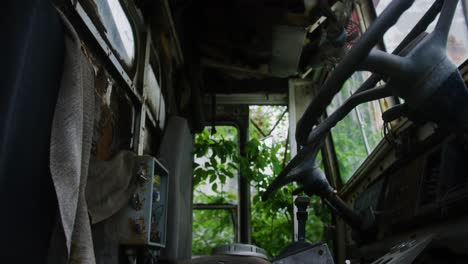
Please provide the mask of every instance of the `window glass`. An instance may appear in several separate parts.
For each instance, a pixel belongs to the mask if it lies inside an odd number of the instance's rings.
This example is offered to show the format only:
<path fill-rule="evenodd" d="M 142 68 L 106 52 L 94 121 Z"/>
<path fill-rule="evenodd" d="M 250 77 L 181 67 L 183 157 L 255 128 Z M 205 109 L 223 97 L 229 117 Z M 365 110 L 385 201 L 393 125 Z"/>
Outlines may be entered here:
<path fill-rule="evenodd" d="M 228 210 L 216 209 L 212 210 L 206 209 L 193 210 L 192 252 L 192 255 L 196 256 L 205 255 L 211 255 L 212 250 L 217 246 L 227 244 L 231 244 L 235 242 L 235 232 L 232 212 Z"/>
<path fill-rule="evenodd" d="M 118 57 L 128 66 L 132 66 L 135 58 L 135 45 L 134 32 L 123 8 L 119 0 L 92 0 L 92 13 L 90 14 L 92 18 L 96 9 L 100 25 L 97 25 L 105 35 L 111 46 L 116 52 Z"/>
<path fill-rule="evenodd" d="M 198 173 L 197 169 L 203 170 L 206 173 L 201 175 L 202 180 L 194 186 L 194 203 L 202 203 L 206 202 L 206 197 L 222 197 L 222 201 L 237 205 L 237 183 L 238 171 L 236 162 L 229 157 L 224 158 L 223 155 L 230 151 L 230 148 L 235 147 L 238 154 L 238 131 L 236 127 L 232 126 L 215 126 L 216 132 L 212 134 L 212 127 L 206 127 L 204 131 L 196 136 L 195 142 L 196 147 L 202 145 L 207 146 L 206 153 L 195 153 L 194 160 L 197 165 L 196 174 Z"/>
<path fill-rule="evenodd" d="M 345 184 L 362 163 L 378 144 L 383 136 L 382 132 L 383 124 L 381 117 L 381 109 L 378 101 L 375 101 L 363 104 L 354 109 L 341 121 L 331 130 L 338 162 L 341 178 Z M 340 92 L 334 98 L 332 102 L 327 109 L 327 114 L 331 114 L 344 103 L 347 98 L 356 91 L 368 76 L 366 72 L 356 72 L 345 84 Z"/>
<path fill-rule="evenodd" d="M 393 51 L 414 26 L 422 17 L 434 2 L 434 0 L 416 0 L 410 9 L 408 10 L 401 16 L 396 25 L 389 29 L 384 36 L 384 40 L 386 47 L 389 52 L 393 52 Z M 449 57 L 458 65 L 464 62 L 468 57 L 468 30 L 462 5 L 459 2 L 449 35 L 448 50 Z M 387 7 L 392 0 L 374 0 L 374 4 L 378 15 Z M 438 19 L 434 19 L 436 20 L 429 26 L 427 31 L 432 32 Z"/>
<path fill-rule="evenodd" d="M 162 129 L 164 128 L 166 112 L 165 109 L 165 103 L 164 98 L 161 92 L 161 89 L 157 80 L 152 66 L 150 64 L 147 68 L 146 80 L 145 85 L 145 90 L 147 98 L 148 105 L 152 113 L 158 122 L 160 128 Z"/>
<path fill-rule="evenodd" d="M 193 198 L 194 204 L 213 206 L 221 204 L 234 206 L 238 204 L 238 166 L 236 158 L 238 154 L 238 131 L 236 127 L 230 126 L 215 126 L 215 132 L 211 127 L 207 127 L 200 133 L 195 136 L 194 160 L 195 164 L 194 173 L 194 194 Z M 232 210 L 214 209 L 199 209 L 193 211 L 192 251 L 194 255 L 209 255 L 214 247 L 220 245 L 234 242 L 235 236 Z"/>

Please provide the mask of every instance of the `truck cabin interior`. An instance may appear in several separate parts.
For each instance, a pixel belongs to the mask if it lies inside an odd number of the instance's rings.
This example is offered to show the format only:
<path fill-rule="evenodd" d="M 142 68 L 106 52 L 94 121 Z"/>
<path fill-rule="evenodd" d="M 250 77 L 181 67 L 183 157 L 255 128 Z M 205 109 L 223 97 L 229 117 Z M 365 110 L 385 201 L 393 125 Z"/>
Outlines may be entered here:
<path fill-rule="evenodd" d="M 468 2 L 464 0 L 122 0 L 3 0 L 0 47 L 3 51 L 0 84 L 0 204 L 3 212 L 0 221 L 0 257 L 4 263 L 224 263 L 328 263 L 385 264 L 396 263 L 465 263 L 468 252 L 468 91 Z"/>

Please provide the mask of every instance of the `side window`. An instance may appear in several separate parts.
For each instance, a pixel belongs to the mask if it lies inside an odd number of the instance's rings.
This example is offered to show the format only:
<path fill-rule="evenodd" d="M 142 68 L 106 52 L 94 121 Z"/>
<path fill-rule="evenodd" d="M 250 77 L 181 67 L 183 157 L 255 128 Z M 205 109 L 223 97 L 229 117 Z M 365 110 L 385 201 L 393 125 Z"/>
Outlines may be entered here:
<path fill-rule="evenodd" d="M 411 8 L 402 15 L 396 24 L 396 25 L 389 29 L 384 36 L 384 40 L 386 47 L 389 52 L 393 51 L 401 41 L 413 27 L 422 17 L 425 13 L 435 1 L 433 0 L 416 0 Z M 460 0 L 458 5 L 449 35 L 448 50 L 449 57 L 458 65 L 462 64 L 468 57 L 468 30 L 465 18 L 466 14 L 464 13 L 461 1 Z M 377 15 L 381 14 L 392 0 L 373 0 Z M 428 32 L 430 32 L 434 29 L 437 19 L 428 27 Z"/>
<path fill-rule="evenodd" d="M 342 182 L 346 183 L 367 157 L 379 143 L 383 137 L 383 122 L 381 118 L 382 110 L 379 101 L 374 101 L 357 106 L 341 121 L 331 130 L 332 137 L 338 162 L 339 170 Z M 366 72 L 356 72 L 351 77 L 344 85 L 341 90 L 334 98 L 331 103 L 327 108 L 327 113 L 330 115 L 344 103 L 362 84 L 370 75 Z M 349 35 L 354 36 L 353 41 L 347 44 L 350 49 L 358 40 L 361 34 L 361 30 L 357 13 L 355 11 L 352 16 L 350 25 L 347 29 Z"/>
<path fill-rule="evenodd" d="M 135 42 L 135 34 L 130 22 L 119 0 L 80 0 L 95 25 L 114 51 L 115 51 L 116 55 L 127 68 L 131 68 L 134 66 L 136 45 Z"/>
<path fill-rule="evenodd" d="M 331 130 L 333 140 L 337 157 L 341 179 L 345 184 L 366 158 L 378 144 L 383 137 L 383 123 L 381 119 L 381 109 L 378 101 L 368 102 L 357 107 L 353 110 Z M 327 109 L 327 113 L 330 114 L 343 104 L 347 98 L 358 89 L 368 76 L 366 72 L 356 72 L 345 84 L 340 92 L 334 98 L 332 102 Z"/>

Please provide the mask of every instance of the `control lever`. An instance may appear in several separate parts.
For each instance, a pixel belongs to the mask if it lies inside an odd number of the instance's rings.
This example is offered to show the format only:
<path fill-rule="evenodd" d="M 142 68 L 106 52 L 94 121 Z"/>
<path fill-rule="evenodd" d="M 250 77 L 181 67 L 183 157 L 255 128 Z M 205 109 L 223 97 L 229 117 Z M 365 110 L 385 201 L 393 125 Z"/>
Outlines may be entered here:
<path fill-rule="evenodd" d="M 278 259 L 282 259 L 301 251 L 311 248 L 313 245 L 306 241 L 306 223 L 308 216 L 307 209 L 310 203 L 310 198 L 307 196 L 299 196 L 295 199 L 294 203 L 298 209 L 297 213 L 296 213 L 298 221 L 298 240 L 289 244 L 289 245 L 284 248 L 277 258 Z M 277 263 L 283 263 L 282 261 Z"/>
<path fill-rule="evenodd" d="M 297 213 L 298 225 L 298 240 L 289 244 L 279 255 L 279 256 L 272 261 L 273 264 L 289 264 L 302 263 L 333 264 L 334 262 L 329 251 L 327 244 L 322 242 L 313 244 L 306 241 L 306 223 L 308 216 L 307 209 L 310 203 L 310 198 L 307 196 L 297 196 L 294 202 L 298 209 Z"/>
<path fill-rule="evenodd" d="M 297 213 L 296 213 L 298 221 L 298 241 L 301 242 L 305 242 L 306 232 L 306 223 L 308 216 L 308 214 L 307 209 L 310 203 L 310 198 L 306 196 L 300 196 L 295 199 L 295 204 L 298 209 Z"/>

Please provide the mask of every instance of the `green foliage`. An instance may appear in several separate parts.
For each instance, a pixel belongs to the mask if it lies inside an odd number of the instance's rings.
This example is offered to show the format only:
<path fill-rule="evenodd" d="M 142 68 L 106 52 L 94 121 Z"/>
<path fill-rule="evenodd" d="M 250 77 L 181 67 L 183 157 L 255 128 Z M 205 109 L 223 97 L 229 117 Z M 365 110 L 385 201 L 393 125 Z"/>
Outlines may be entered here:
<path fill-rule="evenodd" d="M 217 133 L 211 136 L 207 129 L 195 137 L 195 157 L 207 157 L 205 161 L 195 164 L 194 187 L 208 181 L 216 195 L 215 197 L 208 197 L 200 193 L 195 193 L 195 198 L 202 202 L 228 201 L 226 194 L 232 198 L 235 195 L 222 192 L 220 186 L 216 185 L 217 182 L 225 182 L 227 178 L 232 178 L 237 171 L 251 181 L 252 198 L 251 209 L 252 243 L 267 250 L 271 256 L 277 255 L 292 241 L 293 225 L 293 207 L 292 192 L 295 188 L 292 184 L 282 188 L 268 201 L 261 201 L 260 195 L 280 172 L 289 159 L 289 153 L 285 156 L 285 146 L 286 136 L 274 131 L 270 137 L 262 139 L 262 135 L 251 125 L 250 130 L 251 139 L 246 143 L 244 155 L 239 155 L 235 133 L 223 127 L 223 129 L 216 128 Z M 193 254 L 209 254 L 214 246 L 233 242 L 234 237 L 225 235 L 232 230 L 233 224 L 225 216 L 219 215 L 219 211 L 194 212 Z M 324 223 L 328 223 L 332 220 L 330 214 L 318 197 L 312 197 L 309 218 L 307 225 L 307 239 L 311 241 L 317 241 L 322 239 Z M 255 107 L 251 111 L 251 117 L 264 132 L 269 132 L 276 121 L 272 116 L 279 118 L 284 110 L 284 107 Z M 287 119 L 280 122 L 277 129 L 283 132 L 287 131 Z M 286 157 L 286 161 L 282 160 Z"/>
<path fill-rule="evenodd" d="M 196 136 L 195 141 L 194 154 L 196 158 L 207 157 L 207 159 L 204 164 L 194 163 L 194 187 L 195 187 L 202 182 L 208 180 L 211 185 L 214 192 L 218 192 L 218 186 L 217 179 L 222 184 L 226 183 L 227 178 L 233 178 L 238 169 L 238 146 L 232 139 L 227 141 L 223 136 L 219 137 L 211 136 L 209 131 L 206 128 L 204 131 Z"/>
<path fill-rule="evenodd" d="M 292 227 L 293 211 L 292 194 L 293 186 L 288 186 L 279 190 L 272 198 L 267 201 L 263 202 L 260 197 L 261 192 L 264 191 L 274 178 L 282 169 L 281 163 L 278 156 L 280 145 L 278 144 L 270 146 L 253 138 L 247 145 L 245 158 L 241 164 L 241 174 L 250 179 L 255 191 L 252 202 L 251 225 L 252 223 L 252 243 L 265 249 L 272 255 L 277 255 L 288 243 L 292 241 Z"/>
<path fill-rule="evenodd" d="M 239 169 L 238 164 L 237 130 L 233 127 L 222 126 L 224 127 L 216 127 L 216 133 L 212 135 L 209 128 L 205 129 L 202 133 L 196 135 L 195 140 L 194 154 L 196 161 L 194 164 L 194 203 L 210 204 L 231 203 L 236 200 L 237 196 L 236 194 L 223 191 L 223 186 L 226 182 L 228 178 L 234 178 Z M 232 217 L 232 212 L 225 210 L 193 210 L 192 253 L 195 255 L 209 255 L 214 247 L 218 245 L 227 244 L 235 242 L 234 224 Z M 204 185 L 209 185 L 216 195 L 209 196 L 196 188 Z"/>
<path fill-rule="evenodd" d="M 222 210 L 194 210 L 193 215 L 193 234 L 192 251 L 194 255 L 210 255 L 213 248 L 220 245 L 234 243 L 234 230 L 231 217 L 228 211 Z"/>
<path fill-rule="evenodd" d="M 293 203 L 292 192 L 296 187 L 291 184 L 285 186 L 276 192 L 274 196 L 267 201 L 261 201 L 260 195 L 273 180 L 281 171 L 290 158 L 289 153 L 285 156 L 285 145 L 287 139 L 286 132 L 289 126 L 286 115 L 278 124 L 277 130 L 273 131 L 271 137 L 263 138 L 256 128 L 251 125 L 249 132 L 252 139 L 247 145 L 246 161 L 241 168 L 241 173 L 250 179 L 252 184 L 255 189 L 252 201 L 252 243 L 265 249 L 273 256 L 278 255 L 293 239 L 292 235 L 293 231 Z M 331 216 L 327 208 L 322 205 L 319 197 L 312 197 L 306 229 L 307 239 L 311 241 L 318 241 L 322 239 L 324 223 L 330 223 Z M 251 110 L 251 117 L 256 124 L 265 132 L 271 130 L 278 119 L 279 119 L 285 107 L 277 106 L 254 106 L 250 108 Z"/>
<path fill-rule="evenodd" d="M 232 127 L 216 127 L 217 133 L 213 134 L 207 129 L 195 137 L 195 157 L 200 158 L 198 163 L 194 163 L 194 187 L 209 183 L 214 195 L 209 197 L 201 192 L 195 192 L 195 201 L 205 203 L 226 203 L 236 201 L 236 194 L 223 191 L 223 186 L 229 178 L 233 178 L 239 173 L 250 180 L 252 195 L 251 209 L 252 243 L 267 250 L 271 256 L 276 256 L 292 241 L 293 225 L 293 208 L 292 191 L 296 188 L 293 184 L 283 187 L 268 201 L 261 201 L 260 195 L 280 172 L 289 159 L 289 153 L 285 153 L 288 127 L 287 116 L 281 117 L 285 108 L 280 106 L 254 106 L 250 108 L 250 118 L 256 125 L 250 124 L 249 133 L 250 139 L 247 143 L 243 155 L 239 155 L 236 129 Z M 368 141 L 370 151 L 374 148 L 382 138 L 380 118 L 381 113 L 379 107 L 374 102 L 361 105 L 358 109 L 362 123 L 359 123 L 357 112 L 353 111 L 332 129 L 332 133 L 340 171 L 343 182 L 347 181 L 368 155 L 363 139 Z M 216 210 L 195 210 L 194 217 L 193 253 L 197 255 L 209 254 L 214 246 L 234 242 L 234 224 L 228 211 Z M 322 241 L 324 225 L 331 222 L 331 214 L 318 197 L 312 197 L 306 229 L 308 241 Z M 355 74 L 346 84 L 328 108 L 330 114 L 340 106 L 363 80 L 361 75 Z M 274 128 L 277 120 L 282 117 L 275 130 Z M 316 160 L 321 161 L 321 155 Z M 265 136 L 272 130 L 271 135 Z"/>
<path fill-rule="evenodd" d="M 332 130 L 333 134 L 332 135 L 336 151 L 337 158 L 341 177 L 343 182 L 347 182 L 347 181 L 360 165 L 367 155 L 365 147 L 361 133 L 359 128 L 355 129 L 356 125 L 351 116 L 347 116 Z"/>
<path fill-rule="evenodd" d="M 278 190 L 272 198 L 265 202 L 261 201 L 260 195 L 279 173 L 283 168 L 279 157 L 283 157 L 284 153 L 281 153 L 280 149 L 281 145 L 277 144 L 270 146 L 253 138 L 248 144 L 244 166 L 241 166 L 241 174 L 248 177 L 256 191 L 253 196 L 252 209 L 252 243 L 265 249 L 273 256 L 277 255 L 292 241 L 293 223 L 293 207 L 292 192 L 295 188 L 294 184 L 288 185 Z M 312 197 L 310 215 L 307 224 L 307 238 L 311 241 L 316 241 L 321 240 L 323 231 L 324 221 L 330 221 L 329 212 L 322 207 L 321 200 L 317 197 Z"/>
<path fill-rule="evenodd" d="M 210 255 L 213 248 L 220 245 L 225 244 L 233 243 L 235 239 L 233 217 L 232 212 L 225 210 L 193 210 L 193 240 L 192 247 L 194 255 Z M 199 202 L 208 204 L 211 203 L 226 203 L 231 199 L 222 197 L 213 197 L 207 196 L 199 192 L 195 194 L 198 198 Z"/>

